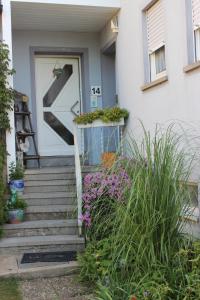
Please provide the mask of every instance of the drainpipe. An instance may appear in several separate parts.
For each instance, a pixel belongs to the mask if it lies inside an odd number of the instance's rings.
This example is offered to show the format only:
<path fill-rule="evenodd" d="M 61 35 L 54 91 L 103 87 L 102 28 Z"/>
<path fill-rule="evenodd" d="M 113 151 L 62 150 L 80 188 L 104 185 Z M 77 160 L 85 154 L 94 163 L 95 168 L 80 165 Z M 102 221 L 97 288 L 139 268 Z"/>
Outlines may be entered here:
<path fill-rule="evenodd" d="M 11 5 L 10 0 L 0 0 L 1 2 L 1 7 L 2 11 L 1 15 L 2 37 L 3 42 L 7 44 L 9 48 L 10 54 L 10 66 L 11 70 L 13 68 L 13 64 L 12 59 L 13 58 L 12 53 L 12 35 L 11 14 Z M 7 168 L 8 168 L 11 162 L 16 162 L 16 158 L 15 137 L 15 130 L 14 115 L 14 111 L 10 111 L 9 114 L 10 123 L 11 129 L 10 131 L 6 133 L 6 142 L 8 155 L 7 158 Z M 12 75 L 8 80 L 10 86 L 13 87 L 13 80 Z"/>

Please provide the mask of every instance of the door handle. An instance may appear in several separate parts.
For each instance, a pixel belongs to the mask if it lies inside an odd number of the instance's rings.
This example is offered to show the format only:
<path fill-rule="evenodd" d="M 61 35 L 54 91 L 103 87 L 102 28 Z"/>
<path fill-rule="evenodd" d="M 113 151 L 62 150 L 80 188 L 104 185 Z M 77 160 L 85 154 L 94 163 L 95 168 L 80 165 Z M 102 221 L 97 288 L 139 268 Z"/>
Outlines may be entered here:
<path fill-rule="evenodd" d="M 72 106 L 70 110 L 71 110 L 72 114 L 76 117 L 79 116 L 79 112 L 80 114 L 79 110 L 76 111 L 74 110 L 77 105 L 78 103 L 79 105 L 79 101 L 76 101 L 73 106 Z"/>

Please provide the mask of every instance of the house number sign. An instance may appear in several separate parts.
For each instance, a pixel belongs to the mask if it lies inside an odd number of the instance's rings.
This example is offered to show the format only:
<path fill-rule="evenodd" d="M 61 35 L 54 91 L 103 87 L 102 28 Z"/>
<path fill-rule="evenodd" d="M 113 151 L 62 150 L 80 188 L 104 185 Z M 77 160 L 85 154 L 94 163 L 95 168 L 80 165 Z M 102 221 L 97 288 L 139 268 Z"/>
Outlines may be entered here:
<path fill-rule="evenodd" d="M 102 95 L 102 91 L 101 86 L 91 86 L 91 96 L 101 96 Z"/>

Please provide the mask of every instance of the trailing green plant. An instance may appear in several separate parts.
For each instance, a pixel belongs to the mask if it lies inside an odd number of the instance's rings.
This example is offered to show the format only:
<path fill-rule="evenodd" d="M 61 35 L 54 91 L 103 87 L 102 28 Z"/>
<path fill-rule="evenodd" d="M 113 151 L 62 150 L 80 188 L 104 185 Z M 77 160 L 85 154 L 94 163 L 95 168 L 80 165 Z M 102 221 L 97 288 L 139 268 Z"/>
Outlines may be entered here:
<path fill-rule="evenodd" d="M 5 145 L 2 138 L 1 140 L 0 138 L 0 225 L 4 223 L 5 219 L 5 215 L 4 210 L 6 203 L 5 197 L 4 196 L 6 188 L 5 187 L 4 169 L 5 163 L 6 153 L 6 149 Z M 0 237 L 2 234 L 2 230 L 0 226 Z"/>
<path fill-rule="evenodd" d="M 11 181 L 14 180 L 19 180 L 24 178 L 24 169 L 18 161 L 16 164 L 13 162 L 12 161 L 9 167 L 9 177 Z"/>
<path fill-rule="evenodd" d="M 116 168 L 123 166 L 131 179 L 131 184 L 126 201 L 119 201 L 115 203 L 116 207 L 110 223 L 109 218 L 101 224 L 101 219 L 97 218 L 100 228 L 104 226 L 109 228 L 110 234 L 106 241 L 110 246 L 109 253 L 102 259 L 109 261 L 106 271 L 106 283 L 105 276 L 98 272 L 98 290 L 97 299 L 129 300 L 136 299 L 168 300 L 179 299 L 195 300 L 200 299 L 199 286 L 199 277 L 200 243 L 195 244 L 183 234 L 185 224 L 181 217 L 183 213 L 187 215 L 187 211 L 190 204 L 190 192 L 187 184 L 191 169 L 192 159 L 183 149 L 181 136 L 174 134 L 173 125 L 163 132 L 157 128 L 153 136 L 143 128 L 143 137 L 138 141 L 133 136 L 129 138 L 127 149 L 128 158 L 123 158 L 115 164 Z M 97 251 L 99 242 L 94 235 L 93 244 L 93 254 Z M 85 267 L 86 259 L 80 263 L 83 271 Z M 99 269 L 101 266 L 101 258 L 98 262 Z M 91 276 L 88 269 L 87 277 Z M 95 277 L 93 271 L 91 270 L 92 277 Z M 114 167 L 110 172 L 116 172 Z"/>
<path fill-rule="evenodd" d="M 10 86 L 8 81 L 9 77 L 14 74 L 14 70 L 9 67 L 10 60 L 9 57 L 9 50 L 7 45 L 1 42 L 0 43 L 0 224 L 4 223 L 5 218 L 4 213 L 5 203 L 6 203 L 4 195 L 5 191 L 5 185 L 4 170 L 6 157 L 5 134 L 6 130 L 10 130 L 10 126 L 9 113 L 13 108 L 13 104 L 14 92 Z"/>
<path fill-rule="evenodd" d="M 123 118 L 127 119 L 129 115 L 128 111 L 126 109 L 122 109 L 118 107 L 111 107 L 113 108 L 100 109 L 93 112 L 86 113 L 82 114 L 74 119 L 74 122 L 78 124 L 90 124 L 92 123 L 96 120 L 100 120 L 104 122 L 105 123 L 114 122 L 118 122 Z"/>
<path fill-rule="evenodd" d="M 0 43 L 0 129 L 4 129 L 5 130 L 10 129 L 10 126 L 9 113 L 13 108 L 14 91 L 13 90 L 10 86 L 8 80 L 8 78 L 14 74 L 14 70 L 10 68 L 9 64 L 10 64 L 9 54 L 9 50 L 7 45 L 1 42 Z"/>

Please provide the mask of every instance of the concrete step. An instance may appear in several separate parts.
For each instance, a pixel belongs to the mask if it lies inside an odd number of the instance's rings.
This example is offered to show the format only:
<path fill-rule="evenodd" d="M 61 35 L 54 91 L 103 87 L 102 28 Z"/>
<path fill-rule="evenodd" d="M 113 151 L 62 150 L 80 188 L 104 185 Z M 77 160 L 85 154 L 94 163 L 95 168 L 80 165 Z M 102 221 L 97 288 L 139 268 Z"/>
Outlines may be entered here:
<path fill-rule="evenodd" d="M 84 238 L 81 238 L 75 235 L 53 235 L 51 236 L 40 236 L 20 237 L 4 238 L 0 240 L 0 255 L 10 255 L 22 254 L 25 252 L 29 253 L 38 252 L 44 252 L 49 251 L 47 252 L 64 251 L 84 251 Z"/>
<path fill-rule="evenodd" d="M 74 185 L 76 184 L 75 179 L 69 179 L 65 180 L 31 180 L 25 181 L 25 187 L 33 187 L 50 186 L 63 186 Z"/>
<path fill-rule="evenodd" d="M 77 202 L 76 197 L 76 193 L 68 192 L 70 193 L 62 192 L 53 192 L 49 193 L 34 193 L 24 194 L 23 197 L 26 201 L 29 207 L 30 206 L 38 206 L 43 205 L 41 206 L 52 205 L 76 205 Z"/>
<path fill-rule="evenodd" d="M 61 198 L 74 198 L 76 197 L 76 193 L 74 192 L 59 192 L 43 193 L 38 192 L 33 194 L 31 193 L 25 193 L 24 192 L 23 197 L 25 200 L 32 199 L 47 199 L 52 198 L 56 199 Z"/>
<path fill-rule="evenodd" d="M 71 220 L 47 220 L 33 221 L 29 221 L 18 224 L 5 224 L 3 228 L 4 232 L 4 237 L 8 238 L 9 237 L 16 237 L 37 236 L 58 235 L 74 235 L 78 234 L 77 222 L 76 218 Z"/>
<path fill-rule="evenodd" d="M 26 169 L 25 172 L 25 176 L 29 175 L 33 175 L 50 174 L 74 174 L 75 176 L 75 168 L 74 166 L 70 166 L 68 167 L 54 167 L 46 168 L 48 167 L 42 168 Z M 99 170 L 99 166 L 83 166 L 82 168 L 82 172 L 84 173 L 95 172 Z"/>
<path fill-rule="evenodd" d="M 76 187 L 75 184 L 71 185 L 55 185 L 51 184 L 53 185 L 35 186 L 25 186 L 24 192 L 25 194 L 30 193 L 39 193 L 37 192 L 43 193 L 60 192 L 74 192 L 76 191 Z"/>
<path fill-rule="evenodd" d="M 33 175 L 50 174 L 67 174 L 74 173 L 75 175 L 75 168 L 73 167 L 54 167 L 52 168 L 42 168 L 26 169 L 25 172 L 25 176 L 28 175 Z"/>
<path fill-rule="evenodd" d="M 42 180 L 40 181 L 53 180 L 60 180 L 75 179 L 75 172 L 70 173 L 62 172 L 60 173 L 50 173 L 32 174 L 25 174 L 25 181 L 35 181 Z"/>
<path fill-rule="evenodd" d="M 57 156 L 41 157 L 40 160 L 40 166 L 43 167 L 56 167 L 61 166 L 59 167 L 66 166 L 71 166 L 75 164 L 75 159 L 74 155 L 70 156 Z"/>
<path fill-rule="evenodd" d="M 21 268 L 21 255 L 0 255 L 0 279 L 7 278 L 28 279 L 32 279 L 56 277 L 77 274 L 79 270 L 78 262 L 72 261 L 68 263 L 64 263 L 55 265 L 51 265 L 38 267 Z"/>
<path fill-rule="evenodd" d="M 53 205 L 49 206 L 30 206 L 26 209 L 25 216 L 25 220 L 28 221 L 47 220 L 59 220 L 75 218 L 77 217 L 76 206 L 72 205 Z"/>
<path fill-rule="evenodd" d="M 26 199 L 26 202 L 28 206 L 48 206 L 55 205 L 76 205 L 77 203 L 77 202 L 76 198 L 65 197 L 65 198 L 39 198 Z"/>

